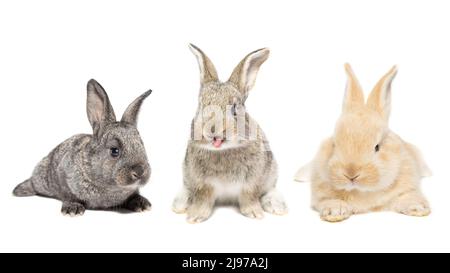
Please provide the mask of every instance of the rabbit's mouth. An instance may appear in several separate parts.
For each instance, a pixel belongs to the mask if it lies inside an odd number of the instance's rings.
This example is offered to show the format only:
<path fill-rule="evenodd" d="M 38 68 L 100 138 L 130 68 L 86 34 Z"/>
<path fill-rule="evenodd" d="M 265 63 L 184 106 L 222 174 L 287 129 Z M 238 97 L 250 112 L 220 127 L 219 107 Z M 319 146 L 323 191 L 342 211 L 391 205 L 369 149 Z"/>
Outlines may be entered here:
<path fill-rule="evenodd" d="M 237 138 L 231 137 L 232 138 L 228 138 L 221 136 L 209 136 L 205 137 L 201 140 L 194 141 L 195 145 L 204 149 L 217 152 L 230 149 L 234 149 L 239 148 L 245 146 L 245 140 L 244 142 Z"/>
<path fill-rule="evenodd" d="M 232 139 L 218 138 L 214 137 L 214 138 L 207 142 L 202 145 L 205 149 L 213 151 L 221 151 L 231 149 L 235 149 L 244 146 L 244 143 L 239 142 Z"/>
<path fill-rule="evenodd" d="M 137 188 L 145 185 L 148 181 L 150 177 L 150 173 L 151 171 L 149 167 L 146 167 L 138 164 L 133 166 L 124 168 L 120 171 L 118 176 L 116 178 L 116 182 L 118 186 L 128 188 Z"/>
<path fill-rule="evenodd" d="M 136 189 L 143 186 L 147 183 L 147 180 L 145 179 L 137 179 L 139 180 L 134 180 L 123 182 L 116 183 L 122 188 Z"/>
<path fill-rule="evenodd" d="M 225 140 L 220 138 L 214 137 L 212 143 L 215 148 L 221 148 L 222 145 L 224 141 Z"/>

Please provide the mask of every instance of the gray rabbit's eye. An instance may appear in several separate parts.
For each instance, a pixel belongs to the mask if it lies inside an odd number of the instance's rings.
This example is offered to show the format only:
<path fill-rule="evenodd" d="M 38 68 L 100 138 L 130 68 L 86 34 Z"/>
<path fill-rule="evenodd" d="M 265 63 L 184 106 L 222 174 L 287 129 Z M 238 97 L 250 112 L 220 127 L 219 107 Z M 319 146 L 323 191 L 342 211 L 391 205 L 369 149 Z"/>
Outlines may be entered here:
<path fill-rule="evenodd" d="M 114 148 L 110 148 L 110 153 L 112 157 L 118 157 L 120 155 L 120 151 L 119 148 L 113 147 Z"/>

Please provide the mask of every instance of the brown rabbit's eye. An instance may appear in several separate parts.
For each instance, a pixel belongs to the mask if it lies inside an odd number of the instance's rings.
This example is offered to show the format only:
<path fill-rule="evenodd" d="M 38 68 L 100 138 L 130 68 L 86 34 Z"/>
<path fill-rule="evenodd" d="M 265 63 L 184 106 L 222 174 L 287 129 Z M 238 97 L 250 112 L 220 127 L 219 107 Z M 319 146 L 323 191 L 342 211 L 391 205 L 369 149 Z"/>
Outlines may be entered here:
<path fill-rule="evenodd" d="M 231 108 L 231 112 L 234 117 L 238 116 L 237 115 L 237 113 L 236 104 L 233 104 Z"/>
<path fill-rule="evenodd" d="M 114 147 L 110 149 L 110 153 L 112 157 L 118 157 L 120 155 L 120 151 L 119 148 Z"/>
<path fill-rule="evenodd" d="M 375 147 L 375 152 L 378 152 L 380 148 L 378 143 Z"/>

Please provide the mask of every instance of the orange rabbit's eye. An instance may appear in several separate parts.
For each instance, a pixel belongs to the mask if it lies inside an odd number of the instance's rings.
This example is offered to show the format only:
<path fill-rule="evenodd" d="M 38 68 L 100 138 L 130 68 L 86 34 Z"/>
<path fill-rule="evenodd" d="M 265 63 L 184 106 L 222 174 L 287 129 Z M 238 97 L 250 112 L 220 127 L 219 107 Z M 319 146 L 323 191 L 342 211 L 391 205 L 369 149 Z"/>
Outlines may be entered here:
<path fill-rule="evenodd" d="M 375 147 L 375 152 L 378 152 L 380 148 L 378 143 Z"/>

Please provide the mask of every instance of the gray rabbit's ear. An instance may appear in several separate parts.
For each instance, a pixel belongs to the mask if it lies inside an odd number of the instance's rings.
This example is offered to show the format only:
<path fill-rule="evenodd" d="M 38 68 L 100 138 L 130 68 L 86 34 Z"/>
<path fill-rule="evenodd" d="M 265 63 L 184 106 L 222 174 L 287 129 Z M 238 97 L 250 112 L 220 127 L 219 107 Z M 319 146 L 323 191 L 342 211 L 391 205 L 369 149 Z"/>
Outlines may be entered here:
<path fill-rule="evenodd" d="M 213 64 L 209 58 L 207 57 L 205 53 L 193 44 L 189 44 L 189 47 L 193 54 L 196 56 L 200 70 L 200 80 L 202 85 L 206 84 L 206 83 L 214 81 L 218 81 L 218 75 L 216 70 Z"/>
<path fill-rule="evenodd" d="M 125 111 L 122 117 L 121 122 L 128 123 L 133 125 L 136 126 L 137 124 L 138 115 L 143 102 L 152 92 L 152 90 L 149 90 L 141 95 L 130 104 Z"/>
<path fill-rule="evenodd" d="M 95 132 L 102 123 L 112 123 L 116 121 L 114 111 L 110 102 L 107 94 L 102 86 L 95 80 L 91 79 L 87 85 L 87 112 L 88 118 L 92 127 Z"/>
<path fill-rule="evenodd" d="M 261 65 L 268 59 L 270 52 L 269 48 L 263 48 L 258 50 L 254 51 L 249 54 L 239 63 L 230 76 L 229 81 L 237 86 L 240 91 L 247 95 L 248 91 L 254 86 L 257 74 L 259 70 Z"/>

